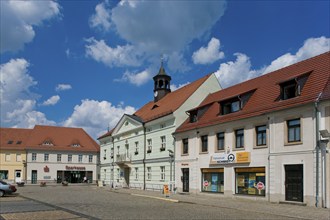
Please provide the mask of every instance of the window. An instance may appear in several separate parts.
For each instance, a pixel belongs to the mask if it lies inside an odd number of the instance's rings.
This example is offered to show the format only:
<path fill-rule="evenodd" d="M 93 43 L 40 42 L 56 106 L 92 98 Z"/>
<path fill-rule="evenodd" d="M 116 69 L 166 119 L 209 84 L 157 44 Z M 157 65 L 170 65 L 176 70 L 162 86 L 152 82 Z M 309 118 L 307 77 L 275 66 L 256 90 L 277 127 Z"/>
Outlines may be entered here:
<path fill-rule="evenodd" d="M 151 153 L 152 151 L 152 139 L 148 139 L 147 142 L 148 142 L 148 146 L 147 153 Z"/>
<path fill-rule="evenodd" d="M 221 111 L 222 115 L 223 115 L 239 111 L 241 108 L 241 103 L 239 99 L 238 98 L 234 98 L 236 99 L 227 100 L 220 103 L 221 107 Z"/>
<path fill-rule="evenodd" d="M 205 192 L 224 193 L 224 173 L 223 168 L 217 169 L 213 169 L 207 168 L 209 169 L 202 169 L 202 191 Z"/>
<path fill-rule="evenodd" d="M 138 173 L 139 175 L 138 171 L 138 167 L 135 167 L 135 180 L 138 180 L 139 178 L 139 176 Z"/>
<path fill-rule="evenodd" d="M 117 157 L 119 154 L 120 150 L 120 146 L 117 146 Z"/>
<path fill-rule="evenodd" d="M 288 120 L 287 123 L 287 132 L 288 142 L 297 142 L 301 141 L 301 134 L 300 119 L 294 119 L 292 120 Z"/>
<path fill-rule="evenodd" d="M 238 194 L 252 195 L 261 196 L 265 196 L 266 187 L 265 176 L 265 168 L 263 167 L 253 167 L 251 168 L 237 168 L 235 169 L 236 185 L 235 193 Z"/>
<path fill-rule="evenodd" d="M 197 121 L 197 111 L 192 111 L 194 112 L 190 112 L 190 123 L 198 122 Z"/>
<path fill-rule="evenodd" d="M 120 170 L 121 169 L 117 168 L 117 179 L 120 179 Z"/>
<path fill-rule="evenodd" d="M 21 154 L 16 154 L 16 162 L 21 162 Z"/>
<path fill-rule="evenodd" d="M 152 176 L 151 175 L 151 167 L 147 167 L 147 180 L 151 180 Z"/>
<path fill-rule="evenodd" d="M 46 153 L 44 155 L 44 161 L 49 161 L 49 155 L 50 154 Z"/>
<path fill-rule="evenodd" d="M 129 153 L 129 144 L 125 144 L 126 154 L 128 157 Z"/>
<path fill-rule="evenodd" d="M 217 149 L 218 151 L 223 150 L 224 150 L 225 144 L 225 133 L 223 132 L 219 132 L 221 133 L 217 133 Z"/>
<path fill-rule="evenodd" d="M 182 150 L 182 154 L 188 154 L 189 150 L 188 143 L 188 138 L 184 139 L 182 141 L 183 146 Z"/>
<path fill-rule="evenodd" d="M 9 144 L 13 144 L 13 142 L 14 141 L 10 140 L 6 143 Z"/>
<path fill-rule="evenodd" d="M 5 161 L 10 161 L 11 159 L 10 153 L 6 153 L 5 157 Z"/>
<path fill-rule="evenodd" d="M 72 162 L 72 155 L 70 153 L 68 156 L 68 162 Z"/>
<path fill-rule="evenodd" d="M 32 161 L 36 161 L 37 155 L 36 153 L 32 153 Z"/>
<path fill-rule="evenodd" d="M 160 172 L 161 178 L 160 179 L 161 181 L 165 181 L 165 166 L 160 166 Z"/>
<path fill-rule="evenodd" d="M 235 140 L 236 144 L 236 148 L 244 148 L 244 129 L 239 129 L 235 131 L 235 136 L 236 142 Z"/>
<path fill-rule="evenodd" d="M 22 143 L 22 141 L 17 141 L 16 144 L 18 144 L 18 145 Z"/>
<path fill-rule="evenodd" d="M 89 163 L 92 163 L 93 161 L 93 155 L 89 155 Z"/>
<path fill-rule="evenodd" d="M 82 161 L 83 155 L 78 155 L 78 162 L 81 163 L 82 163 Z"/>
<path fill-rule="evenodd" d="M 202 144 L 201 148 L 201 152 L 208 152 L 208 136 L 206 135 L 202 136 L 201 137 L 201 146 Z"/>
<path fill-rule="evenodd" d="M 257 126 L 256 129 L 256 145 L 259 146 L 266 145 L 266 129 L 267 129 L 266 125 L 261 125 L 263 126 Z"/>
<path fill-rule="evenodd" d="M 0 179 L 8 179 L 8 170 L 0 170 Z"/>
<path fill-rule="evenodd" d="M 61 162 L 62 155 L 61 154 L 57 154 L 57 162 Z"/>
<path fill-rule="evenodd" d="M 70 146 L 75 147 L 80 147 L 80 144 L 78 143 L 74 143 Z"/>
<path fill-rule="evenodd" d="M 114 154 L 114 148 L 111 148 L 111 150 L 110 157 L 113 158 Z"/>
<path fill-rule="evenodd" d="M 284 100 L 293 98 L 300 95 L 300 87 L 296 80 L 294 79 L 281 84 L 281 99 Z"/>
<path fill-rule="evenodd" d="M 166 145 L 166 137 L 165 136 L 161 136 L 161 149 L 159 150 L 164 151 L 165 151 Z"/>
<path fill-rule="evenodd" d="M 137 142 L 139 141 L 135 142 L 135 155 L 137 155 L 139 151 L 139 142 Z"/>
<path fill-rule="evenodd" d="M 45 140 L 42 145 L 49 146 L 53 146 L 53 145 L 52 141 L 48 140 Z"/>

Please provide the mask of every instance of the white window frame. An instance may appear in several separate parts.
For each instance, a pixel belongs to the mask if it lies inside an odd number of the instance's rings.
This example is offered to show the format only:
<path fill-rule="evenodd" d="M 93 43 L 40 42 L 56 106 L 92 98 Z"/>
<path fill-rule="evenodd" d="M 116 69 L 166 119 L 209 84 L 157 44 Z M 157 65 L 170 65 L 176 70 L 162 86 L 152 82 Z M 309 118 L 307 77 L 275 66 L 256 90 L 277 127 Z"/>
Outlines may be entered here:
<path fill-rule="evenodd" d="M 160 166 L 160 181 L 165 181 L 165 166 Z"/>

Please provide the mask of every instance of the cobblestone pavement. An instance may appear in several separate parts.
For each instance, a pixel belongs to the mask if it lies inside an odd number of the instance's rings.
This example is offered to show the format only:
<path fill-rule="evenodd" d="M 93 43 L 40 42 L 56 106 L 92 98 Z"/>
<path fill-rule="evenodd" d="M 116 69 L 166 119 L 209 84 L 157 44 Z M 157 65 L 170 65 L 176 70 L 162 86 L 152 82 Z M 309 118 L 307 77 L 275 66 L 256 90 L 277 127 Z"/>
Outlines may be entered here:
<path fill-rule="evenodd" d="M 112 189 L 108 186 L 104 187 L 97 187 L 94 185 L 61 187 L 63 186 L 53 186 L 41 187 L 29 185 L 18 189 L 18 194 L 14 197 L 5 197 L 0 199 L 1 205 L 18 202 L 24 202 L 22 207 L 30 202 L 39 204 L 39 210 L 33 209 L 21 212 L 4 212 L 2 206 L 0 214 L 2 219 L 95 219 L 282 219 L 330 219 L 330 214 L 329 209 L 325 209 L 312 207 L 306 207 L 283 204 L 275 204 L 244 199 L 235 199 L 225 198 L 218 195 L 208 194 L 198 194 L 184 195 L 176 194 L 166 197 L 158 191 L 148 191 L 129 189 Z"/>

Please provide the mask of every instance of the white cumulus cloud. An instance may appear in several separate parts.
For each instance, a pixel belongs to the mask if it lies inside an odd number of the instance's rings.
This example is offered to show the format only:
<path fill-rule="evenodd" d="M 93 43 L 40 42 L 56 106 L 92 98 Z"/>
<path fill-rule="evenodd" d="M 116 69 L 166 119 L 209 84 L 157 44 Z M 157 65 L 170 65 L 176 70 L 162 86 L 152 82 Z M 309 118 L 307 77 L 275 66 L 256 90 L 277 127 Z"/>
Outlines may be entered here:
<path fill-rule="evenodd" d="M 137 86 L 140 86 L 146 83 L 151 77 L 151 75 L 149 71 L 148 70 L 144 70 L 144 71 L 138 73 L 134 73 L 126 71 L 123 75 L 121 79 L 115 79 L 115 81 L 120 82 L 128 82 Z"/>
<path fill-rule="evenodd" d="M 94 28 L 99 28 L 104 30 L 107 31 L 109 30 L 111 26 L 110 17 L 110 11 L 107 7 L 108 2 L 102 2 L 95 7 L 95 14 L 94 14 L 90 17 L 89 22 L 90 26 Z"/>
<path fill-rule="evenodd" d="M 170 85 L 170 88 L 172 92 L 185 86 L 191 83 L 189 82 L 188 82 L 181 84 L 177 85 L 173 84 Z"/>
<path fill-rule="evenodd" d="M 107 45 L 105 41 L 103 40 L 98 41 L 93 38 L 90 38 L 85 41 L 88 43 L 85 47 L 87 57 L 88 56 L 99 62 L 100 62 L 110 67 L 117 66 L 139 66 L 140 64 L 138 60 L 138 59 L 140 55 L 137 51 L 134 46 L 130 45 L 121 46 L 117 45 L 117 47 L 113 48 Z"/>
<path fill-rule="evenodd" d="M 236 58 L 237 57 L 236 61 L 228 61 L 230 62 L 220 64 L 218 71 L 217 70 L 216 75 L 223 88 L 229 87 L 230 86 L 247 80 L 282 68 L 287 66 L 312 57 L 328 51 L 330 51 L 330 39 L 323 36 L 318 38 L 310 38 L 306 40 L 302 46 L 295 54 L 287 53 L 283 55 L 272 61 L 270 65 L 256 69 L 252 69 L 252 65 L 248 56 L 244 54 L 240 53 L 235 53 Z"/>
<path fill-rule="evenodd" d="M 0 43 L 1 52 L 12 51 L 16 51 L 24 48 L 24 44 L 31 42 L 35 36 L 35 32 L 34 27 L 39 26 L 45 21 L 60 15 L 60 5 L 55 1 L 25 1 L 10 0 L 6 1 L 0 1 L 0 17 L 1 15 L 0 23 L 1 31 L 0 38 L 1 45 Z"/>
<path fill-rule="evenodd" d="M 54 105 L 57 104 L 60 99 L 60 96 L 56 95 L 54 96 L 53 96 L 48 99 L 41 104 L 44 106 Z"/>
<path fill-rule="evenodd" d="M 220 51 L 220 40 L 216 39 L 217 38 L 212 38 L 209 42 L 207 46 L 208 47 L 202 47 L 193 53 L 192 58 L 194 63 L 197 64 L 211 64 L 220 59 L 224 58 L 224 53 Z"/>
<path fill-rule="evenodd" d="M 12 59 L 6 63 L 0 65 L 0 90 L 1 120 L 3 126 L 14 127 L 32 127 L 36 124 L 45 124 L 54 125 L 55 122 L 47 120 L 44 114 L 35 110 L 36 106 L 36 99 L 40 96 L 30 91 L 32 90 L 30 89 L 38 84 L 28 73 L 28 68 L 30 64 L 24 59 Z"/>
<path fill-rule="evenodd" d="M 121 105 L 115 106 L 111 103 L 106 101 L 101 101 L 91 100 L 85 99 L 87 100 L 82 100 L 81 104 L 75 106 L 72 115 L 65 121 L 63 123 L 64 126 L 73 127 L 79 127 L 84 128 L 86 132 L 88 132 L 91 136 L 95 138 L 105 132 L 108 127 L 113 128 L 124 114 L 131 114 L 136 111 L 134 107 L 128 106 L 122 106 L 123 102 Z"/>
<path fill-rule="evenodd" d="M 58 84 L 55 89 L 57 91 L 61 91 L 73 89 L 71 88 L 73 87 L 69 84 Z"/>

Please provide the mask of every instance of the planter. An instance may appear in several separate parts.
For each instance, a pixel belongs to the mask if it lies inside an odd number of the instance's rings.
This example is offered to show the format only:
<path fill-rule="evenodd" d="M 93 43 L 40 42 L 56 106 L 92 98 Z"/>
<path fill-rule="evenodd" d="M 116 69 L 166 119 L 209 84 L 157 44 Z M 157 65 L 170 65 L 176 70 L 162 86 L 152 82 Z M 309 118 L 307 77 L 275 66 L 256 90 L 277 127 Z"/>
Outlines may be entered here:
<path fill-rule="evenodd" d="M 45 187 L 46 186 L 46 182 L 40 182 L 40 187 Z"/>
<path fill-rule="evenodd" d="M 17 186 L 20 187 L 24 187 L 25 182 L 24 184 L 24 182 L 21 182 L 17 183 Z"/>
<path fill-rule="evenodd" d="M 63 181 L 62 184 L 62 186 L 68 186 L 68 182 L 67 181 Z"/>

